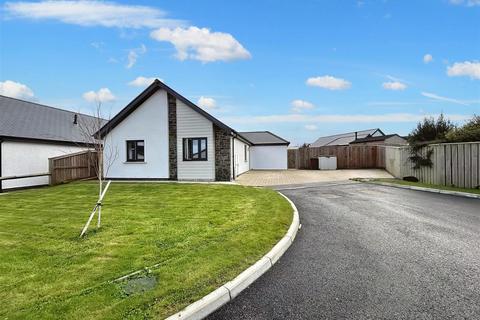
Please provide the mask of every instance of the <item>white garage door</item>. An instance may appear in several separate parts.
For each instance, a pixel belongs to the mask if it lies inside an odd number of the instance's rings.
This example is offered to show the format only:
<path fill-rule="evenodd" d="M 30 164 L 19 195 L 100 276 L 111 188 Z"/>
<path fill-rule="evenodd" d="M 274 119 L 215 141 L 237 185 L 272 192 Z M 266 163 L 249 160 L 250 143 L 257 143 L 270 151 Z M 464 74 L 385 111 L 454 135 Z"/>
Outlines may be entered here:
<path fill-rule="evenodd" d="M 264 170 L 287 170 L 287 146 L 282 146 L 254 146 L 250 147 L 250 165 L 251 169 Z"/>

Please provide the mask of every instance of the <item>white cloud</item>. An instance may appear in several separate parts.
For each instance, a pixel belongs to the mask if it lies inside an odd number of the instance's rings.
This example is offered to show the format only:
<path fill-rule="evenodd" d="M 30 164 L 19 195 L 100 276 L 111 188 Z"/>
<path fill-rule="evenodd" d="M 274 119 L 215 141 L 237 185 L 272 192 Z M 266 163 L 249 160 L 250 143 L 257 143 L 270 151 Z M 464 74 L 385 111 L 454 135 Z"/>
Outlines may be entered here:
<path fill-rule="evenodd" d="M 233 117 L 225 117 L 221 119 L 226 123 L 245 124 L 258 124 L 281 123 L 304 123 L 308 124 L 313 122 L 318 123 L 387 123 L 410 122 L 417 122 L 421 120 L 426 116 L 433 116 L 437 118 L 438 114 L 423 114 L 401 113 L 389 113 L 387 114 L 349 114 L 329 114 L 310 116 L 312 115 L 292 114 L 277 115 L 255 116 L 251 117 L 247 116 Z M 471 115 L 453 114 L 446 114 L 445 116 L 454 121 L 459 121 L 471 118 Z"/>
<path fill-rule="evenodd" d="M 298 100 L 293 100 L 291 103 L 292 109 L 290 109 L 294 112 L 301 112 L 304 110 L 314 109 L 314 105 L 308 101 L 297 99 Z"/>
<path fill-rule="evenodd" d="M 319 128 L 315 125 L 311 124 L 307 124 L 306 126 L 305 124 L 305 129 L 310 130 L 308 131 L 313 131 L 318 129 Z"/>
<path fill-rule="evenodd" d="M 423 62 L 427 64 L 433 61 L 433 56 L 430 54 L 425 54 L 423 58 Z"/>
<path fill-rule="evenodd" d="M 126 68 L 130 69 L 130 68 L 134 66 L 138 59 L 139 55 L 145 54 L 147 50 L 146 46 L 143 44 L 138 48 L 130 49 L 127 58 L 128 62 L 126 66 Z"/>
<path fill-rule="evenodd" d="M 101 103 L 114 101 L 116 98 L 108 88 L 102 88 L 97 91 L 97 92 L 93 91 L 89 91 L 83 94 L 83 97 L 86 101 L 91 102 Z"/>
<path fill-rule="evenodd" d="M 468 106 L 470 103 L 471 102 L 459 100 L 457 99 L 440 96 L 436 94 L 427 92 L 421 92 L 422 95 L 428 98 L 441 101 L 448 102 L 456 104 Z"/>
<path fill-rule="evenodd" d="M 217 106 L 216 100 L 212 98 L 208 97 L 201 96 L 198 100 L 197 103 L 201 108 L 208 109 L 215 109 Z"/>
<path fill-rule="evenodd" d="M 131 68 L 136 63 L 138 56 L 138 55 L 134 50 L 130 50 L 127 57 L 128 63 L 127 62 L 126 68 Z"/>
<path fill-rule="evenodd" d="M 480 79 L 480 62 L 478 61 L 466 61 L 464 62 L 457 62 L 452 65 L 454 66 L 451 66 L 447 67 L 447 72 L 448 76 L 467 76 L 473 79 Z"/>
<path fill-rule="evenodd" d="M 125 5 L 107 1 L 84 0 L 68 1 L 51 1 L 29 2 L 25 1 L 15 2 L 7 2 L 4 7 L 9 14 L 14 17 L 24 18 L 38 20 L 51 19 L 60 21 L 65 23 L 83 26 L 96 26 L 126 28 L 144 28 L 175 27 L 185 24 L 181 21 L 166 18 L 165 12 L 156 8 L 138 5 Z"/>
<path fill-rule="evenodd" d="M 175 47 L 177 51 L 176 57 L 180 60 L 192 59 L 204 62 L 223 61 L 227 61 L 241 59 L 247 59 L 251 58 L 251 54 L 230 34 L 221 32 L 211 32 L 209 29 L 192 26 L 188 28 L 177 28 L 173 29 L 165 28 L 161 28 L 151 32 L 151 37 L 158 41 L 166 41 L 172 43 Z"/>
<path fill-rule="evenodd" d="M 34 94 L 32 90 L 27 86 L 24 84 L 16 82 L 9 80 L 7 80 L 3 82 L 0 82 L 0 95 L 2 95 L 15 98 L 28 100 L 32 100 L 34 98 Z"/>
<path fill-rule="evenodd" d="M 402 83 L 397 81 L 392 81 L 394 82 L 384 82 L 382 85 L 384 89 L 388 90 L 392 90 L 396 91 L 400 90 L 404 90 L 408 87 L 406 85 Z"/>
<path fill-rule="evenodd" d="M 462 5 L 464 4 L 471 7 L 472 6 L 476 6 L 480 5 L 480 0 L 449 0 L 450 3 L 454 5 Z"/>
<path fill-rule="evenodd" d="M 314 86 L 319 87 L 330 90 L 340 90 L 347 89 L 351 87 L 351 83 L 350 82 L 340 78 L 336 78 L 332 76 L 328 75 L 323 76 L 313 77 L 307 79 L 306 84 L 310 86 Z"/>
<path fill-rule="evenodd" d="M 146 87 L 153 83 L 153 81 L 157 78 L 153 77 L 146 77 L 140 76 L 135 79 L 129 82 L 128 84 L 129 86 L 140 87 Z M 163 82 L 163 80 L 159 79 L 159 80 Z"/>

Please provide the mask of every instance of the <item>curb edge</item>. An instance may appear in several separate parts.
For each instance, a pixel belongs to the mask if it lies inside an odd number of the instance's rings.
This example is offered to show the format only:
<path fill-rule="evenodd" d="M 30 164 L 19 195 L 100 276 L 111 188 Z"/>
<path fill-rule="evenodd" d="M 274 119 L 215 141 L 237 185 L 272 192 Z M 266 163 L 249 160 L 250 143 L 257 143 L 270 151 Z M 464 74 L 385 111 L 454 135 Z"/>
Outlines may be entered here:
<path fill-rule="evenodd" d="M 402 185 L 398 184 L 382 182 L 362 181 L 362 182 L 370 184 L 386 186 L 403 189 L 421 191 L 433 193 L 437 193 L 456 196 L 465 197 L 469 198 L 480 199 L 480 193 L 479 195 L 471 193 L 462 192 L 431 188 L 427 188 L 423 187 L 415 186 Z"/>
<path fill-rule="evenodd" d="M 289 202 L 293 210 L 293 215 L 292 222 L 287 232 L 281 240 L 277 242 L 275 246 L 266 254 L 254 264 L 245 270 L 232 280 L 224 284 L 215 290 L 185 308 L 179 312 L 166 318 L 166 320 L 176 320 L 180 319 L 199 320 L 204 318 L 212 313 L 230 301 L 231 301 L 273 266 L 286 251 L 294 241 L 300 225 L 298 210 L 293 202 L 281 192 L 276 191 Z"/>

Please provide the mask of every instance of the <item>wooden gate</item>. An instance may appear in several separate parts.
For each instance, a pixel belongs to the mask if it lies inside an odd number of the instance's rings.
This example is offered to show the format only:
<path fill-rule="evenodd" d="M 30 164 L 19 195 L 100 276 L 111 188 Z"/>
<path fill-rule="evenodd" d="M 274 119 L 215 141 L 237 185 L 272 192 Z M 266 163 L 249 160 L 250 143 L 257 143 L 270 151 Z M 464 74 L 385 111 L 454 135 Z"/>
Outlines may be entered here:
<path fill-rule="evenodd" d="M 83 151 L 81 152 L 49 158 L 50 184 L 54 185 L 70 181 L 84 179 L 92 178 L 96 177 L 96 165 L 98 161 L 97 152 L 95 151 Z"/>

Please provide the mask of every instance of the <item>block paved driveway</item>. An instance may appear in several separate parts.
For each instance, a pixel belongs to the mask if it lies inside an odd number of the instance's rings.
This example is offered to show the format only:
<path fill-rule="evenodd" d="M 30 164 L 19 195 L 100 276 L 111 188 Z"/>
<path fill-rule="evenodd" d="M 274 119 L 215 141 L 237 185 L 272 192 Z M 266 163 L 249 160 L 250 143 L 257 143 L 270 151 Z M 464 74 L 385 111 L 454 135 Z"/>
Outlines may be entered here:
<path fill-rule="evenodd" d="M 302 226 L 295 241 L 282 258 L 265 274 L 234 300 L 213 314 L 207 319 L 480 319 L 480 200 L 373 185 L 344 182 L 282 191 L 298 206 Z"/>
<path fill-rule="evenodd" d="M 359 169 L 323 170 L 300 170 L 290 169 L 288 170 L 251 170 L 239 176 L 236 180 L 237 183 L 249 186 L 266 186 L 287 185 L 313 183 L 336 181 L 344 181 L 353 178 L 393 178 L 390 174 L 384 170 L 380 169 Z"/>

